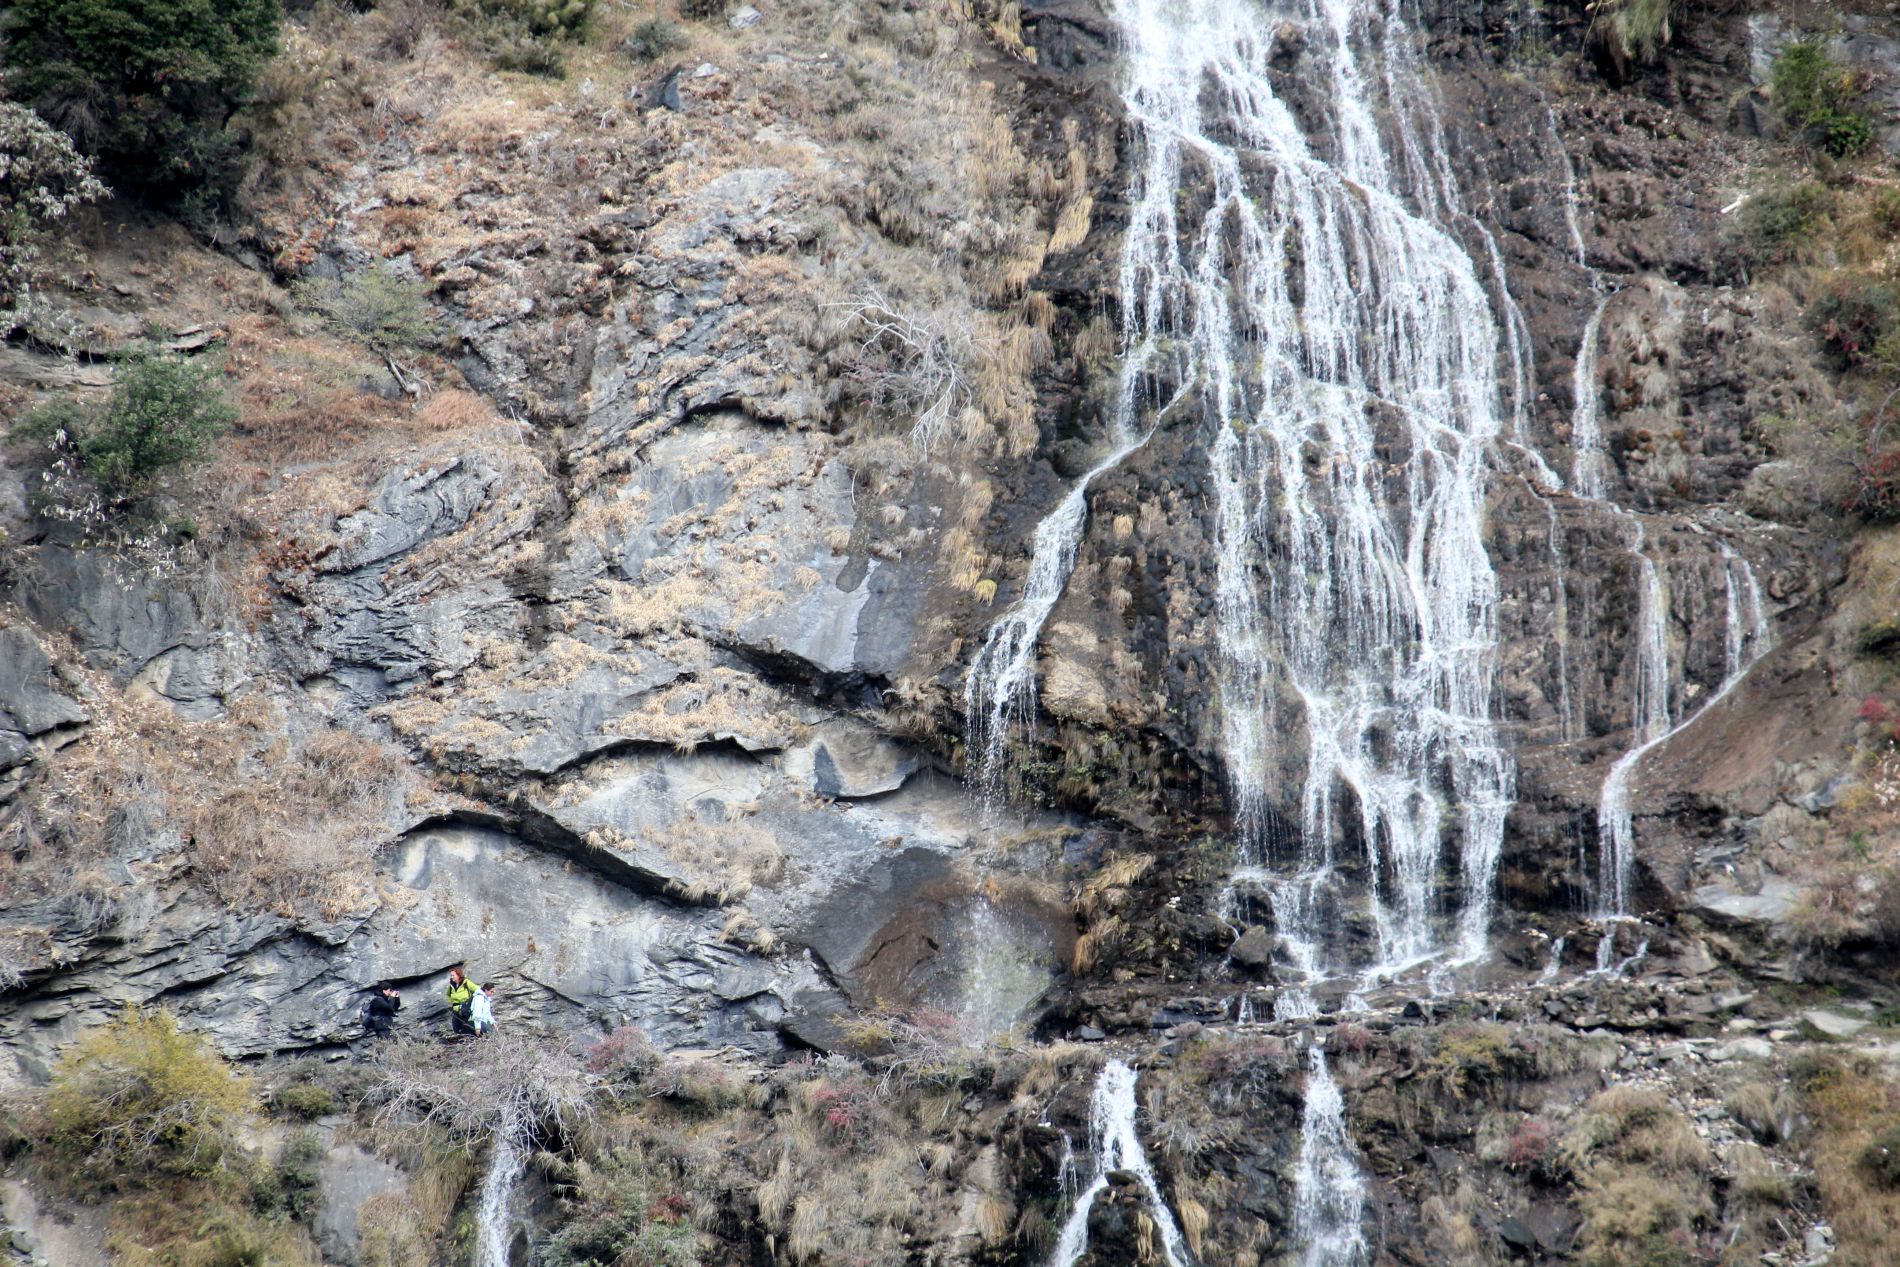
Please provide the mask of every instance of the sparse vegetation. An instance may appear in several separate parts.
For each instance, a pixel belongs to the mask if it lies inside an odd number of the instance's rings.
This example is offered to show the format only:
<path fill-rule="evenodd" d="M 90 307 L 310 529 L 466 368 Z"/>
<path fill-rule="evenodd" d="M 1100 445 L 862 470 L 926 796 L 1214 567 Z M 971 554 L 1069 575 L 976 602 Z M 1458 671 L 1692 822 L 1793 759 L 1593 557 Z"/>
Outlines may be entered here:
<path fill-rule="evenodd" d="M 381 268 L 372 268 L 334 279 L 314 278 L 302 279 L 291 288 L 298 305 L 317 315 L 333 332 L 361 343 L 382 356 L 404 355 L 432 347 L 438 337 L 438 327 L 429 312 L 429 286 L 419 279 L 405 278 Z"/>
<path fill-rule="evenodd" d="M 1900 338 L 1896 338 L 1896 324 L 1900 319 L 1900 303 L 1892 283 L 1865 275 L 1849 274 L 1829 282 L 1809 304 L 1809 318 L 1840 369 L 1857 369 L 1872 366 L 1900 366 Z"/>
<path fill-rule="evenodd" d="M 1816 1192 L 1837 1237 L 1836 1263 L 1843 1267 L 1873 1267 L 1890 1262 L 1893 1229 L 1900 1226 L 1900 1189 L 1887 1184 L 1885 1165 L 1869 1165 L 1869 1153 L 1876 1152 L 1900 1130 L 1900 1091 L 1889 1076 L 1865 1058 L 1823 1056 L 1806 1059 L 1795 1067 L 1793 1080 L 1811 1124 L 1804 1141 L 1812 1154 Z"/>
<path fill-rule="evenodd" d="M 559 78 L 565 71 L 565 47 L 586 38 L 593 19 L 594 0 L 452 0 L 454 13 L 461 17 L 499 69 Z"/>
<path fill-rule="evenodd" d="M 1689 1120 L 1657 1090 L 1622 1086 L 1597 1095 L 1565 1135 L 1562 1146 L 1565 1158 L 1580 1181 L 1579 1206 L 1585 1218 L 1580 1239 L 1580 1261 L 1590 1267 L 1676 1267 L 1694 1262 L 1698 1227 L 1715 1212 L 1703 1177 L 1711 1159 Z"/>
<path fill-rule="evenodd" d="M 1798 244 L 1812 237 L 1820 228 L 1833 205 L 1833 196 L 1826 186 L 1814 181 L 1806 181 L 1793 185 L 1770 188 L 1754 195 L 1739 209 L 1735 237 L 1750 263 L 1773 264 L 1784 262 Z"/>
<path fill-rule="evenodd" d="M 1619 79 L 1626 78 L 1634 67 L 1654 61 L 1673 36 L 1672 19 L 1675 0 L 1598 0 L 1591 7 L 1589 37 Z"/>
<path fill-rule="evenodd" d="M 652 62 L 685 46 L 689 40 L 677 24 L 657 17 L 644 20 L 635 26 L 623 45 L 629 55 L 642 63 Z"/>
<path fill-rule="evenodd" d="M 562 1224 L 539 1252 L 542 1267 L 596 1267 L 608 1263 L 620 1267 L 695 1267 L 700 1260 L 689 1192 L 676 1168 L 655 1160 L 637 1144 L 612 1147 L 594 1161 L 578 1160 L 562 1176 L 565 1195 Z"/>

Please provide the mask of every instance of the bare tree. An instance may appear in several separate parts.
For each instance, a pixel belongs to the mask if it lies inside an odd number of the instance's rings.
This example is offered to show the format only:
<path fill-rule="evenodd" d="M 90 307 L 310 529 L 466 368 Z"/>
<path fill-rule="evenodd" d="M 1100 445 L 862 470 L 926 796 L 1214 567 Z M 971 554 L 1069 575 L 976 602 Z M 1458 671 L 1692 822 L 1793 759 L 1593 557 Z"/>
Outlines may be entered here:
<path fill-rule="evenodd" d="M 849 372 L 868 398 L 877 403 L 891 402 L 916 411 L 910 437 L 919 451 L 932 451 L 972 398 L 967 369 L 976 348 L 969 328 L 895 306 L 877 289 L 869 289 L 857 298 L 826 306 L 843 310 L 858 345 Z"/>

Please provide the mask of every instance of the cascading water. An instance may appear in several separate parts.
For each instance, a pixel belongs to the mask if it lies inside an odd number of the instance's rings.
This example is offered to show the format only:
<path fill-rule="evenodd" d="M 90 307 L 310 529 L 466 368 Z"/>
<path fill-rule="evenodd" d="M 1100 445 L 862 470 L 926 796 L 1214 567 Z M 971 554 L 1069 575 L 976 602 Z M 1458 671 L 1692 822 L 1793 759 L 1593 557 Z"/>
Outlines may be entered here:
<path fill-rule="evenodd" d="M 1633 707 L 1638 742 L 1614 762 L 1598 799 L 1599 858 L 1599 917 L 1607 922 L 1629 919 L 1629 892 L 1634 870 L 1634 832 L 1629 800 L 1630 781 L 1644 756 L 1686 728 L 1728 696 L 1771 645 L 1771 632 L 1757 579 L 1749 562 L 1726 545 L 1720 546 L 1725 589 L 1724 679 L 1707 700 L 1683 721 L 1672 726 L 1667 697 L 1669 679 L 1663 625 L 1667 596 L 1652 560 L 1644 552 L 1640 522 L 1634 549 L 1640 561 L 1641 592 L 1637 642 L 1639 665 Z M 1614 939 L 1606 934 L 1598 944 L 1597 971 L 1618 975 L 1644 954 L 1643 948 L 1619 963 L 1614 958 Z"/>
<path fill-rule="evenodd" d="M 1597 816 L 1599 848 L 1598 885 L 1598 917 L 1608 920 L 1626 917 L 1629 911 L 1629 889 L 1634 867 L 1634 836 L 1628 798 L 1630 776 L 1641 757 L 1670 732 L 1668 648 L 1665 627 L 1669 596 L 1660 572 L 1646 550 L 1646 537 L 1641 521 L 1631 517 L 1635 535 L 1631 548 L 1638 567 L 1638 609 L 1634 647 L 1637 664 L 1632 698 L 1633 745 L 1613 763 L 1600 792 Z"/>
<path fill-rule="evenodd" d="M 497 1130 L 492 1142 L 489 1168 L 483 1182 L 476 1224 L 477 1267 L 510 1267 L 510 1247 L 514 1233 L 513 1198 L 525 1164 L 521 1149 L 510 1129 Z"/>
<path fill-rule="evenodd" d="M 1488 448 L 1500 438 L 1500 327 L 1472 259 L 1439 219 L 1458 216 L 1443 138 L 1397 9 L 1351 0 L 1316 4 L 1308 34 L 1331 135 L 1310 141 L 1268 76 L 1266 34 L 1277 25 L 1241 5 L 1132 0 L 1116 9 L 1130 43 L 1128 102 L 1155 172 L 1179 173 L 1190 157 L 1205 169 L 1206 208 L 1184 231 L 1182 267 L 1169 277 L 1168 314 L 1213 430 L 1223 742 L 1241 830 L 1242 878 L 1265 886 L 1291 966 L 1317 977 L 1335 969 L 1326 933 L 1341 926 L 1334 849 L 1350 817 L 1366 851 L 1367 903 L 1378 945 L 1363 977 L 1376 981 L 1450 952 L 1473 959 L 1484 950 L 1493 874 L 1515 777 L 1492 724 L 1497 587 L 1482 541 Z M 1294 857 L 1276 858 L 1266 824 L 1276 737 L 1301 723 L 1306 747 Z M 1446 836 L 1458 838 L 1462 897 L 1455 934 L 1443 926 L 1437 891 Z M 1398 145 L 1389 155 L 1375 121 L 1375 91 L 1394 119 Z"/>
<path fill-rule="evenodd" d="M 1343 1116 L 1343 1100 L 1329 1073 L 1322 1048 L 1316 1044 L 1309 1048 L 1308 1081 L 1303 1110 L 1301 1144 L 1296 1166 L 1293 1219 L 1295 1236 L 1304 1247 L 1302 1267 L 1353 1267 L 1365 1260 L 1367 1248 L 1361 1224 L 1365 1184 L 1353 1162 Z"/>
<path fill-rule="evenodd" d="M 1161 1193 L 1136 1129 L 1136 1073 L 1121 1060 L 1112 1060 L 1103 1067 L 1091 1097 L 1090 1146 L 1094 1167 L 1090 1183 L 1082 1189 L 1061 1229 L 1051 1261 L 1052 1267 L 1073 1267 L 1087 1246 L 1088 1216 L 1096 1200 L 1107 1187 L 1110 1175 L 1121 1171 L 1136 1176 L 1149 1199 L 1150 1215 L 1159 1232 L 1160 1246 L 1168 1267 L 1187 1267 L 1180 1230 Z"/>
<path fill-rule="evenodd" d="M 1588 319 L 1581 339 L 1573 373 L 1572 445 L 1573 453 L 1572 489 L 1578 496 L 1598 500 L 1606 498 L 1608 462 L 1600 420 L 1600 386 L 1597 375 L 1599 336 L 1604 313 L 1615 292 L 1601 297 Z"/>

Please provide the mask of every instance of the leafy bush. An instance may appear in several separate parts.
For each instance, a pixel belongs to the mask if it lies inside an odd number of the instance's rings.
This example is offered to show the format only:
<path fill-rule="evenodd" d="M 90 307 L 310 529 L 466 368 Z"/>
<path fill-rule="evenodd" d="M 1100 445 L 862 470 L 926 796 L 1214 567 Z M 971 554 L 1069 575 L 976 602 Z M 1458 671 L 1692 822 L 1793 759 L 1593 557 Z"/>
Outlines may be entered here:
<path fill-rule="evenodd" d="M 1887 350 L 1882 343 L 1895 329 L 1900 310 L 1893 284 L 1852 274 L 1829 283 L 1809 305 L 1808 316 L 1840 368 L 1855 368 L 1879 359 L 1879 354 Z"/>
<path fill-rule="evenodd" d="M 140 191 L 164 201 L 229 186 L 237 170 L 240 146 L 226 122 L 251 91 L 261 68 L 276 51 L 280 17 L 279 0 L 16 0 L 3 22 L 9 92 L 71 135 L 81 150 L 98 158 L 104 171 L 123 189 Z"/>
<path fill-rule="evenodd" d="M 428 310 L 429 287 L 425 282 L 401 277 L 376 268 L 336 279 L 308 278 L 297 281 L 292 288 L 293 299 L 340 335 L 357 340 L 384 356 L 413 352 L 434 345 L 440 334 Z"/>
<path fill-rule="evenodd" d="M 294 1135 L 284 1146 L 276 1163 L 276 1179 L 283 1209 L 294 1221 L 307 1222 L 314 1217 L 318 1206 L 322 1179 L 321 1169 L 327 1150 L 323 1140 L 316 1132 L 306 1130 Z"/>
<path fill-rule="evenodd" d="M 1875 192 L 1870 203 L 1870 214 L 1876 226 L 1889 236 L 1900 236 L 1900 188 L 1882 188 Z"/>
<path fill-rule="evenodd" d="M 14 432 L 18 439 L 48 443 L 60 458 L 66 458 L 110 500 L 120 501 L 141 491 L 160 473 L 172 466 L 205 458 L 213 442 L 237 416 L 237 410 L 224 398 L 216 366 L 172 356 L 138 353 L 119 363 L 111 396 L 101 405 L 69 399 L 36 409 Z"/>
<path fill-rule="evenodd" d="M 1869 115 L 1855 108 L 1861 90 L 1855 75 L 1835 62 L 1818 42 L 1799 42 L 1788 46 L 1774 62 L 1770 86 L 1776 109 L 1788 123 L 1832 155 L 1845 158 L 1865 148 L 1875 137 Z"/>
<path fill-rule="evenodd" d="M 722 18 L 727 10 L 726 0 L 679 0 L 678 8 L 681 16 L 689 20 L 705 21 Z"/>
<path fill-rule="evenodd" d="M 99 199 L 109 191 L 93 176 L 91 163 L 74 149 L 70 139 L 29 109 L 0 100 L 0 312 L 22 301 L 47 228 L 78 205 Z"/>
<path fill-rule="evenodd" d="M 623 44 L 625 51 L 639 62 L 651 62 L 686 45 L 687 37 L 675 23 L 656 17 L 643 21 L 636 26 Z"/>
<path fill-rule="evenodd" d="M 181 1031 L 169 1013 L 128 1009 L 112 1022 L 89 1033 L 61 1059 L 46 1098 L 48 1142 L 70 1179 L 95 1184 L 135 1183 L 153 1175 L 203 1175 L 216 1165 L 231 1145 L 234 1130 L 254 1108 L 248 1081 L 233 1071 L 202 1037 Z"/>

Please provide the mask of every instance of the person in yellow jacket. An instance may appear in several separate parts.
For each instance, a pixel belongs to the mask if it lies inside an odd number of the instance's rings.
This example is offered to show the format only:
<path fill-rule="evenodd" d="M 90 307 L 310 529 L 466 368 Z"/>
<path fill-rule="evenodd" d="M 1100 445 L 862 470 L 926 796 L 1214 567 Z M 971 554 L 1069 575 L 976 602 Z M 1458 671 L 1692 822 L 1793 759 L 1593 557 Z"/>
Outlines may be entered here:
<path fill-rule="evenodd" d="M 451 1032 L 455 1035 L 472 1034 L 476 1033 L 470 1018 L 472 1003 L 479 987 L 467 977 L 462 967 L 458 966 L 451 968 L 445 992 L 451 1023 Z"/>

